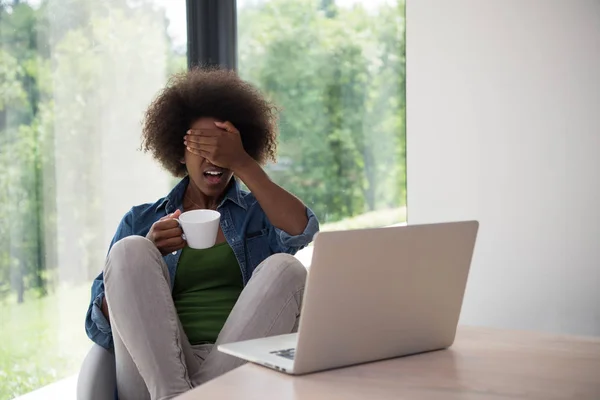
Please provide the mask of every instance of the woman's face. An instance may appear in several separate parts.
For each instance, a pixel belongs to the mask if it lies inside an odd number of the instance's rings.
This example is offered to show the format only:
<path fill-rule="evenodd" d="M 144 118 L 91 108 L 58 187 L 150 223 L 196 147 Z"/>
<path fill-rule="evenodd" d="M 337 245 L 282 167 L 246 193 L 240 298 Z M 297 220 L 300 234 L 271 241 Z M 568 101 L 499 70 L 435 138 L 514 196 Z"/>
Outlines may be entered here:
<path fill-rule="evenodd" d="M 201 192 L 210 197 L 217 197 L 221 196 L 227 187 L 234 173 L 229 170 L 214 166 L 206 159 L 201 156 L 193 154 L 186 149 L 184 158 L 186 166 L 190 179 Z M 200 118 L 192 123 L 190 129 L 195 130 L 209 129 L 212 130 L 218 129 L 214 122 L 219 120 L 207 117 L 205 118 Z"/>

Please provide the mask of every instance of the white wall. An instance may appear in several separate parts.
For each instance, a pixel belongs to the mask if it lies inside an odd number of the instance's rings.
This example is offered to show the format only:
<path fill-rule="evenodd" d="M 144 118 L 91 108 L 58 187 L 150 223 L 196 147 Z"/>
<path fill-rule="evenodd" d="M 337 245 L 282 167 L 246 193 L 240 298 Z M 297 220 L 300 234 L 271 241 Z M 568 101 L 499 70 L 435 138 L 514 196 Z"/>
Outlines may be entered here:
<path fill-rule="evenodd" d="M 463 219 L 479 219 L 481 226 L 461 319 L 461 323 L 470 324 L 600 336 L 600 0 L 407 0 L 407 148 L 408 224 Z"/>

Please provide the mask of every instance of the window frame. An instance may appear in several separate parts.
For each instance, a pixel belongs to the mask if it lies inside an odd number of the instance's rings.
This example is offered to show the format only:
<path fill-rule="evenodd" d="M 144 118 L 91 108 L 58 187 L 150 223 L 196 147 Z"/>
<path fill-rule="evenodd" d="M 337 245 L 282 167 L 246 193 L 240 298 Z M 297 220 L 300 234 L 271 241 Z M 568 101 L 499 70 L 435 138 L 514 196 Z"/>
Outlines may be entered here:
<path fill-rule="evenodd" d="M 186 0 L 187 32 L 187 48 L 188 68 L 190 69 L 196 66 L 218 66 L 237 71 L 237 0 Z"/>

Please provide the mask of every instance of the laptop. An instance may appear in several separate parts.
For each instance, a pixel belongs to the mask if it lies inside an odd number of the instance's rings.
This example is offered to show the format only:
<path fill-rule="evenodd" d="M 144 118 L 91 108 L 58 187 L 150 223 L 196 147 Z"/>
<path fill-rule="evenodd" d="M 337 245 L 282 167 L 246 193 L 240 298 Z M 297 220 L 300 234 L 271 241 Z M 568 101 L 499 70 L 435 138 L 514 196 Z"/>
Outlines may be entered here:
<path fill-rule="evenodd" d="M 297 333 L 218 345 L 221 352 L 292 375 L 297 375 L 448 348 L 454 341 L 478 228 L 478 221 L 456 222 L 320 233 L 315 236 L 312 262 L 308 275 Z"/>

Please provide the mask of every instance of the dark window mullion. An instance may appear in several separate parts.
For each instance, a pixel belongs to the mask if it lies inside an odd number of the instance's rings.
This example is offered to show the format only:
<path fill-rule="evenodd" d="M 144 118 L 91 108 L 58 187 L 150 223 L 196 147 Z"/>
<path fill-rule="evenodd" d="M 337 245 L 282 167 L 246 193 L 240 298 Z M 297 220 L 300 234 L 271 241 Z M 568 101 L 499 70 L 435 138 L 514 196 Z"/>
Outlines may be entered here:
<path fill-rule="evenodd" d="M 235 0 L 186 0 L 188 27 L 187 31 L 188 39 L 188 68 L 198 65 L 217 65 L 237 70 L 237 27 L 236 12 L 237 8 Z"/>

